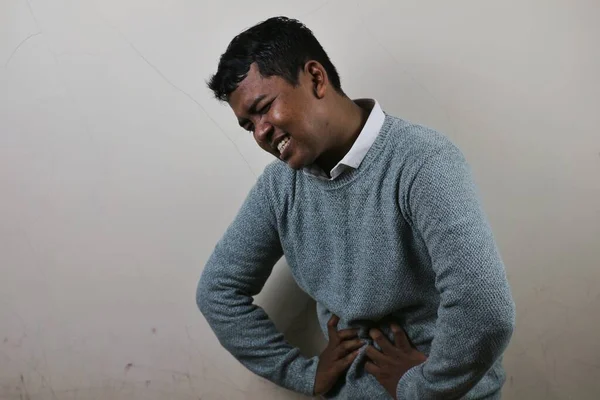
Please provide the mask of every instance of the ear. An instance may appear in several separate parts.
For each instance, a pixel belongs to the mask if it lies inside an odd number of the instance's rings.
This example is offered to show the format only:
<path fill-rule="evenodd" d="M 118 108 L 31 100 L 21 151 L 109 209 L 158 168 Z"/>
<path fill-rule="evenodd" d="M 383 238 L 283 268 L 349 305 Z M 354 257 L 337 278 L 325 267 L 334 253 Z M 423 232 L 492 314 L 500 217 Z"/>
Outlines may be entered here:
<path fill-rule="evenodd" d="M 325 96 L 326 90 L 329 84 L 327 73 L 322 64 L 317 61 L 312 60 L 305 63 L 304 71 L 311 80 L 313 93 L 319 100 Z"/>

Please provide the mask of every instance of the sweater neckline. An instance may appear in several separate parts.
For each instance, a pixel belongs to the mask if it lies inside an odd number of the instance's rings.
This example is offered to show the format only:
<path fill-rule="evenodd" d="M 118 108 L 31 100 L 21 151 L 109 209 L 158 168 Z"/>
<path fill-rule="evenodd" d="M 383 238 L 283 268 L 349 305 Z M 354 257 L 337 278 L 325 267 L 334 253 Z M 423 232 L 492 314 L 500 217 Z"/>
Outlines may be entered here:
<path fill-rule="evenodd" d="M 358 168 L 345 172 L 334 180 L 325 180 L 309 175 L 303 174 L 308 181 L 327 190 L 333 190 L 342 187 L 356 179 L 362 173 L 369 168 L 371 164 L 381 153 L 391 135 L 389 134 L 394 123 L 394 118 L 387 114 L 386 113 L 384 123 L 379 132 L 376 139 L 371 146 Z"/>

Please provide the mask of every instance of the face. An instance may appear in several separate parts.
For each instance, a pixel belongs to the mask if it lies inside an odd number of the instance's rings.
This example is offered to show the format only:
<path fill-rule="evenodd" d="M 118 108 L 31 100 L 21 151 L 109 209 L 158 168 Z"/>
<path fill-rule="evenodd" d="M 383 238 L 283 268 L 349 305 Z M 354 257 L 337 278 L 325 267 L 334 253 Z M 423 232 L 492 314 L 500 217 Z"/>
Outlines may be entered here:
<path fill-rule="evenodd" d="M 246 77 L 229 97 L 229 103 L 242 127 L 252 133 L 260 147 L 285 162 L 293 169 L 298 169 L 313 163 L 327 148 L 325 131 L 327 124 L 324 118 L 324 102 L 320 93 L 324 90 L 318 70 L 316 79 L 309 66 L 299 73 L 299 85 L 293 86 L 279 76 L 262 77 L 256 65 L 252 64 Z"/>

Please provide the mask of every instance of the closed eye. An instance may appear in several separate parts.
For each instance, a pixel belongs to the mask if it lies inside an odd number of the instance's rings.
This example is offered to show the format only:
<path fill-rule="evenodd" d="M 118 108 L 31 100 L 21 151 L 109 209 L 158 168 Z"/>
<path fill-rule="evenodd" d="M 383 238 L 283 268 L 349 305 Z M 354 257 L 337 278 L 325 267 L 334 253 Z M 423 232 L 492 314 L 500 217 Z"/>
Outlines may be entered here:
<path fill-rule="evenodd" d="M 262 116 L 269 112 L 270 109 L 272 104 L 275 99 L 273 99 L 257 111 L 254 109 L 254 105 L 250 107 L 250 113 L 252 114 L 256 114 Z M 246 130 L 250 132 L 254 132 L 255 129 L 254 124 L 252 124 L 249 120 L 245 119 L 241 119 L 240 122 L 240 126 L 241 126 Z M 263 96 L 257 99 L 259 102 L 261 99 L 265 97 Z"/>
<path fill-rule="evenodd" d="M 272 104 L 272 101 L 268 103 L 258 111 L 258 114 L 263 115 L 267 113 L 269 111 Z"/>

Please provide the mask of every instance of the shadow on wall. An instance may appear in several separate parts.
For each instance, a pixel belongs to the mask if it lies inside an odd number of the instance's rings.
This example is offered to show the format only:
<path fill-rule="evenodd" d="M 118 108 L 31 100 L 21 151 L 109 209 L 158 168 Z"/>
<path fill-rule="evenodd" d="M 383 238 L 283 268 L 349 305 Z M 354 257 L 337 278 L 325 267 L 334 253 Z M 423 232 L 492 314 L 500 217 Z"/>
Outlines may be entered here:
<path fill-rule="evenodd" d="M 307 306 L 305 310 L 292 321 L 292 324 L 284 333 L 285 338 L 294 346 L 298 347 L 301 351 L 303 355 L 309 358 L 320 354 L 326 346 L 327 342 L 320 328 L 316 311 L 316 303 L 313 299 L 308 299 Z"/>
<path fill-rule="evenodd" d="M 255 303 L 265 310 L 278 329 L 292 345 L 298 347 L 306 357 L 311 357 L 320 353 L 327 343 L 320 329 L 316 312 L 316 302 L 299 288 L 284 257 L 275 266 L 263 289 L 259 295 L 255 296 Z"/>

